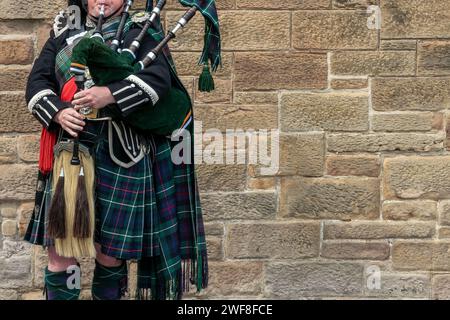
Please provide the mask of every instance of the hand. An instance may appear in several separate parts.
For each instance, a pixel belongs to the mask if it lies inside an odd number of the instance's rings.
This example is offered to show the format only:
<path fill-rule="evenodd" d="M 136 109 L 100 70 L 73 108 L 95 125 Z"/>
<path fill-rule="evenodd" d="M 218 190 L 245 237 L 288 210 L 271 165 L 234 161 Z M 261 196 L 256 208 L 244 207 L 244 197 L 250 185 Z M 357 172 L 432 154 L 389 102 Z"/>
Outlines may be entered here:
<path fill-rule="evenodd" d="M 66 108 L 61 110 L 54 116 L 53 120 L 61 126 L 64 130 L 68 132 L 71 136 L 76 137 L 78 136 L 77 132 L 82 131 L 85 125 L 84 121 L 85 117 L 72 108 Z"/>
<path fill-rule="evenodd" d="M 115 100 L 110 91 L 108 87 L 102 87 L 94 86 L 89 89 L 80 91 L 74 95 L 74 99 L 72 103 L 76 111 L 84 107 L 90 107 L 96 109 L 100 109 L 104 107 L 109 104 L 115 103 Z"/>

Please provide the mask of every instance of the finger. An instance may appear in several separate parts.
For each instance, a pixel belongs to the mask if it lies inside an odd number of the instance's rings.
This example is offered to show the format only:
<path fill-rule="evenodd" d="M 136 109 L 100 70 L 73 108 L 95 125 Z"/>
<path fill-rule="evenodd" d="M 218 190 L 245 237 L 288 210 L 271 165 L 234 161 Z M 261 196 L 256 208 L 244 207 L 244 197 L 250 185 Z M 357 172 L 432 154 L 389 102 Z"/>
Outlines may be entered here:
<path fill-rule="evenodd" d="M 68 111 L 67 114 L 68 118 L 70 116 L 80 120 L 84 120 L 85 118 L 85 116 L 81 114 L 74 109 L 70 109 L 69 113 Z"/>
<path fill-rule="evenodd" d="M 81 131 L 83 130 L 83 126 L 80 126 L 70 122 L 68 122 L 67 124 L 66 122 L 66 127 L 74 131 Z"/>
<path fill-rule="evenodd" d="M 69 128 L 65 126 L 63 126 L 63 129 L 71 135 L 71 136 L 76 137 L 79 135 L 77 133 L 73 131 Z"/>
<path fill-rule="evenodd" d="M 79 119 L 72 116 L 68 116 L 67 120 L 68 122 L 82 126 L 85 126 L 85 122 Z"/>
<path fill-rule="evenodd" d="M 85 105 L 91 102 L 91 99 L 88 97 L 81 97 L 83 98 L 73 100 L 72 103 L 72 105 Z"/>
<path fill-rule="evenodd" d="M 78 99 L 86 96 L 86 95 L 88 91 L 89 90 L 82 90 L 74 94 L 74 99 Z"/>

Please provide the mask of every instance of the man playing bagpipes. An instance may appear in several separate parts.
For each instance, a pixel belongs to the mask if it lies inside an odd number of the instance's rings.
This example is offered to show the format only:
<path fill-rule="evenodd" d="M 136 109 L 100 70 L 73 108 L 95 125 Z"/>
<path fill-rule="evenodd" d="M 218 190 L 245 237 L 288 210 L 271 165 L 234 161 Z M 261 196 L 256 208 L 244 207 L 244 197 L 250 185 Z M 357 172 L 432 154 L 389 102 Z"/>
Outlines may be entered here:
<path fill-rule="evenodd" d="M 209 61 L 214 71 L 220 63 L 220 37 L 214 0 L 179 0 L 184 6 L 191 7 L 180 19 L 175 27 L 165 36 L 160 23 L 159 14 L 166 2 L 161 0 L 153 7 L 153 1 L 147 1 L 146 12 L 131 13 L 132 0 L 69 0 L 68 5 L 78 5 L 81 10 L 81 29 L 70 28 L 60 20 L 70 21 L 71 17 L 61 12 L 57 17 L 49 38 L 35 62 L 29 77 L 26 92 L 27 107 L 43 126 L 40 149 L 39 168 L 34 211 L 24 239 L 47 248 L 49 261 L 44 271 L 46 299 L 78 299 L 81 288 L 68 285 L 71 266 L 78 266 L 77 257 L 96 257 L 92 288 L 92 299 L 120 299 L 126 291 L 128 282 L 127 261 L 137 260 L 137 299 L 180 299 L 192 284 L 199 291 L 208 284 L 208 265 L 203 221 L 193 161 L 193 111 L 188 94 L 178 78 L 166 43 L 199 11 L 205 16 L 205 45 L 200 61 L 203 66 L 199 89 L 206 91 L 214 89 L 209 70 Z M 184 128 L 192 135 L 182 137 L 191 149 L 189 161 L 173 162 L 172 151 L 179 141 L 171 139 L 172 132 L 179 134 Z"/>

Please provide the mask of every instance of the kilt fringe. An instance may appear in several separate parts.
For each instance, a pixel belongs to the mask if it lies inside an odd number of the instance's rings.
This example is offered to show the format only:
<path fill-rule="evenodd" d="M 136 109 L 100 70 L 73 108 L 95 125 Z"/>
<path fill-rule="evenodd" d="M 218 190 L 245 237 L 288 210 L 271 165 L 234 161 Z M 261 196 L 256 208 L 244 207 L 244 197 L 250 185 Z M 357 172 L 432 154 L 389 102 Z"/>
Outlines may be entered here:
<path fill-rule="evenodd" d="M 169 280 L 159 280 L 152 276 L 143 276 L 138 270 L 138 280 L 136 292 L 136 300 L 178 300 L 182 299 L 184 293 L 190 291 L 190 286 L 195 285 L 197 293 L 208 286 L 208 270 L 207 253 L 203 252 L 197 259 L 183 259 L 181 262 L 181 267 L 175 273 L 174 277 Z M 149 263 L 148 260 L 138 262 L 138 269 L 139 267 L 139 263 Z M 144 270 L 149 265 L 141 266 Z"/>

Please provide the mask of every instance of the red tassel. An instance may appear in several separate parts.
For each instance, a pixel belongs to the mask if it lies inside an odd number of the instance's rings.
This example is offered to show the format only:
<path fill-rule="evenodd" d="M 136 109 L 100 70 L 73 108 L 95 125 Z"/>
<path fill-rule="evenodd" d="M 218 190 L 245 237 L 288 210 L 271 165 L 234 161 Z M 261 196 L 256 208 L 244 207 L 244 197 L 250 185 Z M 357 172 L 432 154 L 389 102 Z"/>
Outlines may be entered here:
<path fill-rule="evenodd" d="M 57 139 L 57 131 L 49 131 L 45 128 L 43 128 L 41 133 L 40 146 L 39 166 L 39 170 L 45 175 L 51 172 L 54 158 L 53 153 L 53 148 L 56 143 Z M 68 81 L 66 82 L 63 88 L 61 95 L 61 100 L 64 102 L 70 102 L 77 91 L 77 87 L 75 83 L 75 79 L 73 77 Z"/>
<path fill-rule="evenodd" d="M 42 174 L 46 175 L 51 172 L 53 163 L 53 148 L 56 143 L 57 137 L 57 133 L 53 131 L 49 131 L 45 128 L 43 128 L 41 134 L 40 145 L 39 168 Z"/>

